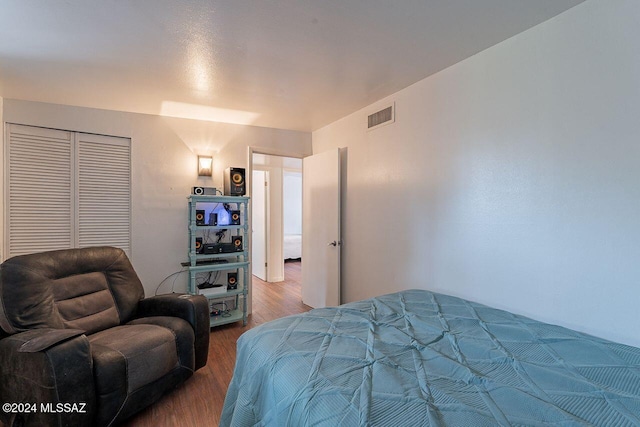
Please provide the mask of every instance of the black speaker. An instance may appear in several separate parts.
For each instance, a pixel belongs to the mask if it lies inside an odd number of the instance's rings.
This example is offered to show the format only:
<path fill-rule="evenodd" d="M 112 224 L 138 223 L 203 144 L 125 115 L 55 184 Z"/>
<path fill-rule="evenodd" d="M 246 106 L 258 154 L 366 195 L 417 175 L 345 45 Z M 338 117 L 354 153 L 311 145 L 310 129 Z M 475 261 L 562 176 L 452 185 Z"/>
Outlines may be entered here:
<path fill-rule="evenodd" d="M 211 212 L 209 215 L 209 225 L 212 226 L 217 226 L 218 224 L 217 213 Z"/>
<path fill-rule="evenodd" d="M 224 185 L 225 195 L 232 196 L 242 196 L 246 194 L 245 168 L 236 168 L 230 167 L 225 170 L 224 179 Z"/>
<path fill-rule="evenodd" d="M 205 210 L 196 210 L 195 221 L 196 219 L 196 225 L 199 226 L 204 226 L 206 225 L 205 220 Z"/>
<path fill-rule="evenodd" d="M 216 188 L 214 187 L 193 187 L 192 194 L 195 195 L 216 195 Z"/>
<path fill-rule="evenodd" d="M 203 247 L 203 238 L 196 237 L 195 242 L 195 250 L 198 254 L 202 253 Z"/>
<path fill-rule="evenodd" d="M 238 273 L 236 272 L 230 272 L 228 273 L 227 282 L 227 289 L 230 290 L 236 290 L 238 285 Z"/>
<path fill-rule="evenodd" d="M 229 211 L 230 217 L 230 225 L 240 225 L 241 223 L 240 211 L 238 210 L 231 210 Z"/>
<path fill-rule="evenodd" d="M 242 252 L 243 250 L 243 237 L 241 236 L 234 236 L 232 237 L 232 241 L 233 247 L 235 252 Z"/>

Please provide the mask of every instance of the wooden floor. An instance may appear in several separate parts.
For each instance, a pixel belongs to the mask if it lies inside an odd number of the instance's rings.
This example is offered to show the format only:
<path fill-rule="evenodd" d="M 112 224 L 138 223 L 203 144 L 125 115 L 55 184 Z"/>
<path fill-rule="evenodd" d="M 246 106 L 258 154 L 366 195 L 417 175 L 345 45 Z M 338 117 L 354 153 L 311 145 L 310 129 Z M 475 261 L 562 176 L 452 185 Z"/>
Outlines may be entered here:
<path fill-rule="evenodd" d="M 217 426 L 228 386 L 230 382 L 235 364 L 236 348 L 236 340 L 241 334 L 251 328 L 268 321 L 288 315 L 307 311 L 311 308 L 301 303 L 301 262 L 286 262 L 285 267 L 285 282 L 267 283 L 254 277 L 252 285 L 253 297 L 253 313 L 249 318 L 247 326 L 243 327 L 242 322 L 216 327 L 211 330 L 208 362 L 206 366 L 194 373 L 191 378 L 150 407 L 131 418 L 124 425 L 129 427 L 158 426 L 191 426 L 196 427 Z"/>

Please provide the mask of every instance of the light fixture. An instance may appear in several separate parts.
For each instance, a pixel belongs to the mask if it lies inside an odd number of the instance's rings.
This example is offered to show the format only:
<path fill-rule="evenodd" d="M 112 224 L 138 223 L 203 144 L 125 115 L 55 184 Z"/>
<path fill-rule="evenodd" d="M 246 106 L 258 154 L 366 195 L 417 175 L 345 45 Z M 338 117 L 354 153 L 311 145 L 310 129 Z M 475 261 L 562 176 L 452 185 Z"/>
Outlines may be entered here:
<path fill-rule="evenodd" d="M 198 155 L 198 176 L 212 176 L 212 156 L 202 156 Z"/>

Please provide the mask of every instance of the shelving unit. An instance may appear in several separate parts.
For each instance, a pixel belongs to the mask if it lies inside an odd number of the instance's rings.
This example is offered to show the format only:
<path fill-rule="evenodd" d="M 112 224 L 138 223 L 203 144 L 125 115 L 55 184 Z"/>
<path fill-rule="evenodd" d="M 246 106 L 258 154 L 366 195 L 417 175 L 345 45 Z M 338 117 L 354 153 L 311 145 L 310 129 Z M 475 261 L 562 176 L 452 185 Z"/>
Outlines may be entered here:
<path fill-rule="evenodd" d="M 190 195 L 188 199 L 189 209 L 189 250 L 187 267 L 189 272 L 188 293 L 207 296 L 212 313 L 210 323 L 211 327 L 243 320 L 243 325 L 247 324 L 247 295 L 250 276 L 248 242 L 248 197 Z M 236 289 L 228 287 L 230 274 L 236 273 Z M 208 220 L 212 212 L 217 214 L 218 223 L 212 226 Z M 230 224 L 233 214 L 239 215 L 239 224 Z M 228 308 L 229 301 L 235 302 L 232 310 Z M 209 286 L 214 284 L 222 286 L 200 288 L 197 286 Z M 215 314 L 215 309 L 220 310 L 219 314 Z"/>

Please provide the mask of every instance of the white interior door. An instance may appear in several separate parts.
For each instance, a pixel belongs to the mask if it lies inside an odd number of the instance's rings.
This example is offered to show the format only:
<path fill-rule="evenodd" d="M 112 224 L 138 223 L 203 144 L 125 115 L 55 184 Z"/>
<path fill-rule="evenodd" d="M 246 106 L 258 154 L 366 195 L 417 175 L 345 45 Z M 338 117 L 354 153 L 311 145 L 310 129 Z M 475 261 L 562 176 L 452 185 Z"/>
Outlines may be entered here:
<path fill-rule="evenodd" d="M 266 226 L 267 216 L 266 177 L 267 171 L 254 170 L 252 174 L 252 191 L 251 195 L 252 209 L 252 274 L 264 281 L 267 281 L 267 268 L 266 264 L 267 254 L 267 228 Z"/>
<path fill-rule="evenodd" d="M 302 298 L 304 303 L 315 308 L 329 306 L 336 306 L 340 304 L 340 255 L 341 247 L 340 224 L 340 165 L 339 148 L 311 156 L 303 159 L 303 204 L 302 213 L 303 217 L 302 252 Z"/>

